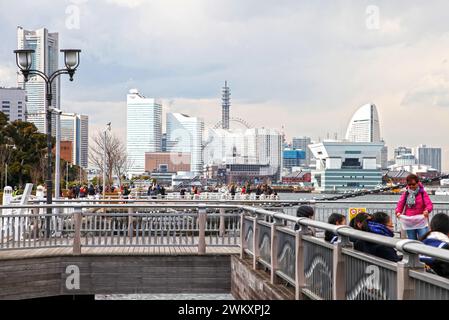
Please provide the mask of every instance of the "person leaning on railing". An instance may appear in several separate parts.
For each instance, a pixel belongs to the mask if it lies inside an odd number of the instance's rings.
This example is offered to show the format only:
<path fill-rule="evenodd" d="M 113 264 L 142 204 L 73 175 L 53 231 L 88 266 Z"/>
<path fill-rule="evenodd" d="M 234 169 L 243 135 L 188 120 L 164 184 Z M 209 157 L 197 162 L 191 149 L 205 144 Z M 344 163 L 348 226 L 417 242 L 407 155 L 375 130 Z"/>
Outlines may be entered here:
<path fill-rule="evenodd" d="M 413 174 L 409 174 L 406 179 L 407 183 L 407 189 L 401 196 L 396 208 L 396 216 L 401 220 L 402 229 L 406 231 L 407 238 L 415 240 L 419 240 L 429 231 L 428 226 L 428 218 L 433 209 L 433 205 L 431 200 L 423 185 L 420 181 L 419 177 Z"/>
<path fill-rule="evenodd" d="M 393 234 L 394 226 L 390 216 L 383 212 L 376 212 L 363 221 L 362 226 L 362 230 L 368 232 L 389 237 L 394 237 L 394 232 Z M 355 249 L 390 261 L 397 262 L 401 260 L 401 258 L 397 254 L 394 248 L 379 244 L 367 241 L 361 240 L 356 240 L 354 244 Z"/>
<path fill-rule="evenodd" d="M 304 206 L 300 206 L 297 210 L 297 217 L 302 218 L 314 219 L 314 210 L 313 208 L 309 206 L 303 205 Z M 313 228 L 307 227 L 305 228 L 307 228 L 305 232 L 302 234 L 309 235 L 315 235 L 315 231 Z M 295 231 L 300 229 L 302 227 L 297 223 L 296 222 L 294 229 Z"/>
<path fill-rule="evenodd" d="M 439 248 L 449 249 L 449 216 L 443 213 L 437 213 L 432 219 L 430 226 L 430 230 L 424 237 L 423 243 L 427 245 Z M 449 278 L 449 263 L 431 257 L 420 255 L 420 261 L 426 264 L 426 271 L 431 272 L 444 277 Z"/>
<path fill-rule="evenodd" d="M 346 218 L 344 215 L 337 213 L 333 213 L 329 216 L 328 221 L 328 223 L 331 224 L 339 226 L 340 225 L 346 225 Z M 325 241 L 332 243 L 330 244 L 338 243 L 339 239 L 338 235 L 330 231 L 325 231 Z"/>

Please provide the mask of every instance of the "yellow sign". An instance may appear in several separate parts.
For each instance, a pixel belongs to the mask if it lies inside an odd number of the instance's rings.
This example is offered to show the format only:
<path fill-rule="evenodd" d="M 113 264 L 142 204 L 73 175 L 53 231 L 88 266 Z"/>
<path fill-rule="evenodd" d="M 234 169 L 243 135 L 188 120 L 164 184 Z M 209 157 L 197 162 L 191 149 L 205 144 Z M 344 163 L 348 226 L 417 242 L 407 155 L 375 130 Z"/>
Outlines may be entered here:
<path fill-rule="evenodd" d="M 356 216 L 360 213 L 365 213 L 367 212 L 366 208 L 350 208 L 348 209 L 349 213 L 349 221 L 350 221 Z"/>

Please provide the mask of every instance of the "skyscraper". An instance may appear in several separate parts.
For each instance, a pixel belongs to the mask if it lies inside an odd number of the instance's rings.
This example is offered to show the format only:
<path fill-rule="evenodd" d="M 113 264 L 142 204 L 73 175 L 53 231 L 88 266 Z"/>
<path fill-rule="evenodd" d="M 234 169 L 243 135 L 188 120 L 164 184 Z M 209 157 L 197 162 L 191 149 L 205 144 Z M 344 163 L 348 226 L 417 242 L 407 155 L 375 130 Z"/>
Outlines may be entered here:
<path fill-rule="evenodd" d="M 46 28 L 37 29 L 32 31 L 26 30 L 19 26 L 17 30 L 18 49 L 31 49 L 35 50 L 32 60 L 32 69 L 36 69 L 46 74 L 50 74 L 58 69 L 59 44 L 58 43 L 58 33 L 49 33 Z M 27 121 L 34 123 L 40 132 L 46 133 L 46 125 L 45 108 L 47 91 L 45 81 L 38 76 L 34 75 L 30 76 L 28 82 L 24 83 L 22 74 L 18 72 L 18 86 L 25 89 L 27 94 Z M 60 108 L 60 81 L 57 77 L 52 84 L 52 107 Z"/>
<path fill-rule="evenodd" d="M 407 147 L 400 146 L 394 149 L 394 159 L 395 159 L 399 156 L 405 154 L 412 154 L 412 149 Z"/>
<path fill-rule="evenodd" d="M 168 113 L 166 119 L 167 141 L 167 151 L 169 152 L 190 153 L 191 157 L 191 171 L 197 174 L 201 174 L 203 170 L 203 162 L 202 145 L 204 130 L 204 122 L 201 118 L 193 117 L 179 113 Z"/>
<path fill-rule="evenodd" d="M 292 148 L 295 149 L 300 149 L 304 151 L 305 153 L 305 161 L 304 165 L 309 166 L 311 161 L 311 154 L 312 154 L 308 146 L 311 144 L 311 138 L 309 137 L 304 136 L 302 137 L 293 137 L 292 142 Z"/>
<path fill-rule="evenodd" d="M 439 172 L 441 172 L 442 158 L 441 159 L 442 148 L 428 147 L 425 145 L 421 145 L 416 148 L 416 150 L 415 155 L 419 164 L 428 165 L 435 169 Z"/>
<path fill-rule="evenodd" d="M 9 121 L 13 121 L 18 120 L 26 121 L 25 112 L 26 114 L 26 93 L 24 89 L 18 88 L 4 88 L 0 87 L 0 111 L 7 115 Z"/>
<path fill-rule="evenodd" d="M 137 89 L 131 89 L 127 97 L 127 154 L 131 164 L 129 172 L 132 175 L 138 175 L 145 172 L 145 152 L 160 152 L 162 143 L 162 105 L 158 100 L 151 98 L 147 98 L 140 94 Z"/>
<path fill-rule="evenodd" d="M 227 81 L 225 81 L 225 85 L 222 89 L 222 128 L 225 129 L 229 129 L 230 127 L 230 102 L 230 98 L 231 92 L 230 94 L 230 89 L 227 84 Z"/>
<path fill-rule="evenodd" d="M 72 163 L 80 166 L 84 168 L 88 168 L 88 149 L 89 151 L 88 142 L 88 115 L 81 115 L 74 113 L 64 113 L 60 116 L 61 130 L 61 141 L 72 141 Z"/>
<path fill-rule="evenodd" d="M 354 114 L 348 126 L 346 134 L 346 140 L 350 142 L 371 142 L 376 143 L 380 142 L 380 130 L 379 119 L 377 109 L 374 104 L 366 104 L 359 108 Z"/>

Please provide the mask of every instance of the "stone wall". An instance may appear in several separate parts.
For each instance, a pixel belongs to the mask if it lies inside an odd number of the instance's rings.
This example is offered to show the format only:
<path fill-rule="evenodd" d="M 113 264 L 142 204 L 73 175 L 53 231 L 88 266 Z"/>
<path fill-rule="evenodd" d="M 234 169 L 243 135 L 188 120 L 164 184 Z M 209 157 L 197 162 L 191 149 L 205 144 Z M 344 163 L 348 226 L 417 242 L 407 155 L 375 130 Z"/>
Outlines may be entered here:
<path fill-rule="evenodd" d="M 295 292 L 293 287 L 287 287 L 282 280 L 276 285 L 271 284 L 270 279 L 270 274 L 263 270 L 252 270 L 252 260 L 248 259 L 240 259 L 240 257 L 233 255 L 231 258 L 231 292 L 234 298 L 241 300 L 293 300 L 295 297 Z"/>

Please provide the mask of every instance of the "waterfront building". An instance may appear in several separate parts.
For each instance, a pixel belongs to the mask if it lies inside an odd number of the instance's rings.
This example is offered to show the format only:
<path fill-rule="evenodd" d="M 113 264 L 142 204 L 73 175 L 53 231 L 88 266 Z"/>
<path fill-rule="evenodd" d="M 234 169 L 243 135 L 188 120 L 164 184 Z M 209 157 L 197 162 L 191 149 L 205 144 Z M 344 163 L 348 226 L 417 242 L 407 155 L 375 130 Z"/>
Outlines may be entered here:
<path fill-rule="evenodd" d="M 425 145 L 421 145 L 416 148 L 415 155 L 417 159 L 417 163 L 422 165 L 426 165 L 430 166 L 435 169 L 439 172 L 441 172 L 442 168 L 442 149 L 440 148 L 433 147 L 429 147 Z"/>
<path fill-rule="evenodd" d="M 396 165 L 398 164 L 391 166 L 390 165 L 389 170 L 394 171 L 406 171 L 415 174 L 424 179 L 425 178 L 433 178 L 439 176 L 439 172 L 437 169 L 430 167 L 432 166 L 418 164 L 408 165 Z"/>
<path fill-rule="evenodd" d="M 153 98 L 147 98 L 139 93 L 138 89 L 131 89 L 127 97 L 127 154 L 131 164 L 129 171 L 129 175 L 139 175 L 145 172 L 145 152 L 160 152 L 162 144 L 162 104 L 157 100 Z"/>
<path fill-rule="evenodd" d="M 290 149 L 284 149 L 283 152 L 283 165 L 284 169 L 288 169 L 289 172 L 292 172 L 292 168 L 295 167 L 300 167 L 300 166 L 305 164 L 306 157 L 306 153 L 304 150 Z"/>
<path fill-rule="evenodd" d="M 189 115 L 178 113 L 168 113 L 166 118 L 167 142 L 167 151 L 173 153 L 188 153 L 191 155 L 191 159 L 189 163 L 191 168 L 190 170 L 196 174 L 201 174 L 203 171 L 203 154 L 202 150 L 203 144 L 204 122 L 201 118 L 188 116 Z"/>
<path fill-rule="evenodd" d="M 8 121 L 12 122 L 17 120 L 26 121 L 26 91 L 20 88 L 8 88 L 0 87 L 0 112 L 2 112 L 8 117 Z"/>
<path fill-rule="evenodd" d="M 146 152 L 145 155 L 145 172 L 156 172 L 165 173 L 169 172 L 174 173 L 180 171 L 191 171 L 191 157 L 190 153 L 174 152 Z"/>
<path fill-rule="evenodd" d="M 89 163 L 88 159 L 89 147 L 89 119 L 87 115 L 82 115 L 74 113 L 64 113 L 60 115 L 61 143 L 61 153 L 62 151 L 62 146 L 66 144 L 66 142 L 70 142 L 72 151 L 72 159 L 71 163 L 80 166 L 85 169 L 87 168 Z"/>
<path fill-rule="evenodd" d="M 285 184 L 291 185 L 303 183 L 310 183 L 311 181 L 311 172 L 307 170 L 294 170 L 293 172 L 282 177 L 282 183 Z"/>
<path fill-rule="evenodd" d="M 330 191 L 354 189 L 372 189 L 382 183 L 382 171 L 378 168 L 376 158 L 383 146 L 382 143 L 349 142 L 331 141 L 325 141 L 320 143 L 310 145 L 310 148 L 316 160 L 316 167 L 312 172 L 312 180 L 317 190 L 324 191 Z"/>
<path fill-rule="evenodd" d="M 36 69 L 46 74 L 50 74 L 58 69 L 59 46 L 58 33 L 51 33 L 45 28 L 34 30 L 26 30 L 19 26 L 17 29 L 17 49 L 32 49 L 36 51 L 32 56 L 32 69 Z M 26 91 L 27 99 L 27 113 L 26 117 L 28 122 L 34 123 L 40 133 L 46 133 L 46 119 L 45 115 L 46 109 L 46 95 L 47 93 L 45 81 L 40 77 L 35 75 L 31 75 L 25 84 L 22 73 L 18 71 L 18 86 L 22 88 Z M 53 82 L 52 87 L 52 102 L 51 106 L 60 109 L 60 79 L 56 78 Z M 52 134 L 54 135 L 55 131 L 53 126 Z M 53 116 L 53 122 L 55 117 Z"/>
<path fill-rule="evenodd" d="M 312 143 L 311 138 L 306 136 L 301 136 L 303 137 L 293 137 L 292 140 L 291 148 L 303 150 L 305 153 L 305 160 L 303 164 L 305 167 L 310 166 L 312 158 L 312 154 L 308 146 Z"/>

